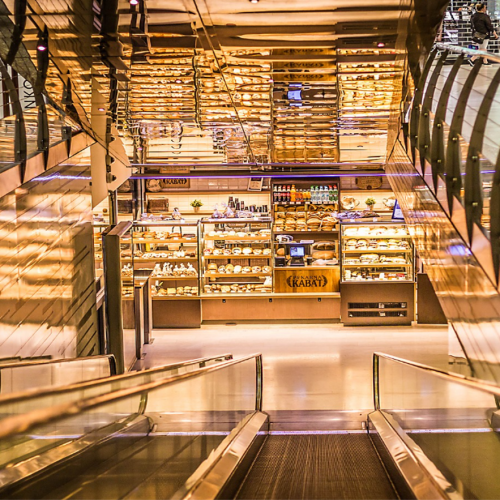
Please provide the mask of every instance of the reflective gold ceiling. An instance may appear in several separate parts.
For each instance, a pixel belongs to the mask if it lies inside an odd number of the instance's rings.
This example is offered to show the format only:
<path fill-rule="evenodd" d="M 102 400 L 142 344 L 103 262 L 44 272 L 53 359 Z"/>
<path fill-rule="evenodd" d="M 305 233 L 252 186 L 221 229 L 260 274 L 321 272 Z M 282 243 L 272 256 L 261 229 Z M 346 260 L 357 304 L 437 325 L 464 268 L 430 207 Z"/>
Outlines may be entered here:
<path fill-rule="evenodd" d="M 127 0 L 102 1 L 70 0 L 58 2 L 39 0 L 32 7 L 35 22 L 50 28 L 52 64 L 71 75 L 74 95 L 90 117 L 91 80 L 99 84 L 131 159 L 136 163 L 170 164 L 371 162 L 376 165 L 385 160 L 389 114 L 398 103 L 402 69 L 395 59 L 406 49 L 401 40 L 401 24 L 411 16 L 412 6 L 401 0 L 303 0 L 261 0 L 256 3 L 245 0 L 141 0 L 133 6 Z M 48 78 L 49 90 L 58 83 Z"/>

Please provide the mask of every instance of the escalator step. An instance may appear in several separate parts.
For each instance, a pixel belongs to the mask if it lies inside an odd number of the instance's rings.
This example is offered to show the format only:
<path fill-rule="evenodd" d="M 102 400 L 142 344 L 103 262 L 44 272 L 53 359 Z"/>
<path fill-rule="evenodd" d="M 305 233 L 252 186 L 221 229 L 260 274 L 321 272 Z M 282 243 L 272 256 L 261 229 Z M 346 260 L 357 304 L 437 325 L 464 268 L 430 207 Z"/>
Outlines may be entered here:
<path fill-rule="evenodd" d="M 240 499 L 309 499 L 397 499 L 398 497 L 373 447 L 369 437 L 365 434 L 316 434 L 312 435 L 279 435 L 269 436 L 236 495 Z"/>

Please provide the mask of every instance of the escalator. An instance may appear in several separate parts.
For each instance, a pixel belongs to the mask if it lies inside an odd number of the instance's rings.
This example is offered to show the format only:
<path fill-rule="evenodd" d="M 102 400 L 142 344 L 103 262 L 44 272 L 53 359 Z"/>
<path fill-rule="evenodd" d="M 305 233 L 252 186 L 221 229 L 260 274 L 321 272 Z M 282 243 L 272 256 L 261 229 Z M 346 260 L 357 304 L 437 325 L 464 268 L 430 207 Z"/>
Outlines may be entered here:
<path fill-rule="evenodd" d="M 0 488 L 0 498 L 95 499 L 313 499 L 482 498 L 474 484 L 467 484 L 468 478 L 458 477 L 449 457 L 437 446 L 431 446 L 432 436 L 445 435 L 450 439 L 449 449 L 453 449 L 453 434 L 489 433 L 490 441 L 494 443 L 497 431 L 488 424 L 495 421 L 500 388 L 385 355 L 374 355 L 374 408 L 360 430 L 339 430 L 338 422 L 328 430 L 315 430 L 314 411 L 302 413 L 302 430 L 293 422 L 294 431 L 286 428 L 287 414 L 268 414 L 263 411 L 262 357 L 258 354 L 238 359 L 225 355 L 125 375 L 72 386 L 24 399 L 14 395 L 0 400 Z M 470 438 L 468 444 L 461 443 L 461 460 L 465 463 L 474 452 Z M 320 418 L 338 420 L 333 412 Z M 41 405 L 48 397 L 52 404 Z"/>
<path fill-rule="evenodd" d="M 341 434 L 283 435 L 268 436 L 258 455 L 237 492 L 235 498 L 244 500 L 259 499 L 396 499 L 400 497 L 367 433 L 357 434 Z"/>

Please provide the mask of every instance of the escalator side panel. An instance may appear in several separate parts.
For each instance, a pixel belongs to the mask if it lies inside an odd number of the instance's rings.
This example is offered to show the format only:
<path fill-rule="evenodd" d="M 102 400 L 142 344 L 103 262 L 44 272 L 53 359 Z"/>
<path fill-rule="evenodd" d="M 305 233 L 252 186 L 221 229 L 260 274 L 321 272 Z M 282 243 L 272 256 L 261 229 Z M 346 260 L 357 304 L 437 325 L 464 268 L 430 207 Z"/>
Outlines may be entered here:
<path fill-rule="evenodd" d="M 79 475 L 89 467 L 106 460 L 145 437 L 150 430 L 150 421 L 143 416 L 139 416 L 121 426 L 120 430 L 115 429 L 114 434 L 108 434 L 107 428 L 116 428 L 116 424 L 90 433 L 72 443 L 66 444 L 41 455 L 19 465 L 19 479 L 7 485 L 0 489 L 0 497 L 12 499 L 27 499 L 40 498 L 50 491 Z M 10 472 L 8 468 L 4 470 Z M 95 449 L 96 453 L 91 452 Z"/>
<path fill-rule="evenodd" d="M 376 450 L 400 498 L 407 499 L 416 499 L 415 495 L 402 475 L 381 439 L 379 435 L 371 430 L 369 435 Z"/>

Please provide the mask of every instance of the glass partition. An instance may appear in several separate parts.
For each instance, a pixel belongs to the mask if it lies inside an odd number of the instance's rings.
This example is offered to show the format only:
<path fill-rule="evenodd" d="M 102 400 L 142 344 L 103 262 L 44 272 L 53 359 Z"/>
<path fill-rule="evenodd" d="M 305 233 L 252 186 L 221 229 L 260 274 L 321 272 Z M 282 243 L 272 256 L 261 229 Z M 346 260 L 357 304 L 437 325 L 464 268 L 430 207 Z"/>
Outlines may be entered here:
<path fill-rule="evenodd" d="M 74 384 L 68 388 L 67 384 L 72 383 L 72 379 L 67 379 L 66 386 L 57 390 L 51 389 L 39 390 L 35 393 L 22 392 L 15 394 L 0 397 L 0 418 L 23 414 L 38 409 L 47 408 L 52 406 L 74 402 L 88 398 L 110 393 L 114 391 L 132 388 L 136 386 L 165 379 L 176 375 L 189 373 L 202 367 L 215 365 L 233 358 L 231 354 L 223 354 L 218 356 L 201 358 L 181 363 L 170 364 L 139 372 L 133 372 L 104 379 Z M 8 384 L 9 374 L 2 369 L 2 389 L 4 384 Z M 52 364 L 45 364 L 51 366 Z"/>
<path fill-rule="evenodd" d="M 420 365 L 410 364 L 400 359 L 375 355 L 375 405 L 379 404 L 380 410 L 391 415 L 458 491 L 466 498 L 500 498 L 500 482 L 497 471 L 500 455 L 500 443 L 498 431 L 500 427 L 498 406 L 500 389 L 487 383 L 474 381 L 456 374 L 451 374 Z"/>
<path fill-rule="evenodd" d="M 33 411 L 23 415 L 4 419 L 0 428 L 0 496 L 15 497 L 18 482 L 22 482 L 23 492 L 29 496 L 30 487 L 36 488 L 36 495 L 52 498 L 67 498 L 64 488 L 74 488 L 82 493 L 81 498 L 96 498 L 94 489 L 99 485 L 99 474 L 85 475 L 89 467 L 108 467 L 114 472 L 123 464 L 129 472 L 123 476 L 123 481 L 133 481 L 129 487 L 143 487 L 156 477 L 162 488 L 169 484 L 169 496 L 174 493 L 243 418 L 260 408 L 260 396 L 262 388 L 261 359 L 260 354 L 199 369 L 192 372 L 114 392 Z M 67 467 L 51 468 L 52 480 L 42 485 L 29 485 L 30 474 L 43 472 L 46 467 L 74 457 L 76 465 Z M 141 450 L 145 450 L 149 460 L 155 460 L 155 466 L 141 467 Z M 179 453 L 189 453 L 189 466 L 182 460 L 179 467 L 176 458 Z M 200 444 L 200 435 L 213 437 L 203 441 L 202 450 L 189 451 L 191 446 Z M 113 484 L 112 488 L 120 488 L 120 484 Z"/>
<path fill-rule="evenodd" d="M 0 119 L 0 171 L 5 167 L 12 165 L 15 161 L 15 126 L 16 116 L 9 116 Z M 5 107 L 3 107 L 2 111 L 6 111 Z"/>
<path fill-rule="evenodd" d="M 52 106 L 48 105 L 46 107 L 48 125 L 49 129 L 49 144 L 50 146 L 54 145 L 63 140 L 63 134 L 64 118 L 61 112 Z"/>
<path fill-rule="evenodd" d="M 27 158 L 29 158 L 35 154 L 39 151 L 38 143 L 39 125 L 38 120 L 39 108 L 34 106 L 23 110 L 24 122 L 25 122 L 26 138 Z"/>

